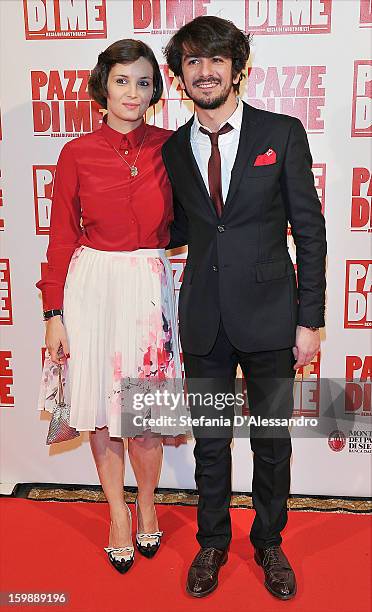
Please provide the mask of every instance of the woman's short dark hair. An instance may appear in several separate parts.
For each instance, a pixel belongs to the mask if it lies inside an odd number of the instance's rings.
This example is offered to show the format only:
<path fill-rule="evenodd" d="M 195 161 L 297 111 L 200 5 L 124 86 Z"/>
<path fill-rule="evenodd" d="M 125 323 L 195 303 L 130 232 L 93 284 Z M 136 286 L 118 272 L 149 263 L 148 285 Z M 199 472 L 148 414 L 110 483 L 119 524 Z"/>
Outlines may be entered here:
<path fill-rule="evenodd" d="M 109 73 L 112 67 L 117 63 L 126 64 L 133 63 L 142 57 L 149 61 L 153 68 L 153 84 L 154 88 L 151 100 L 150 105 L 156 104 L 161 97 L 163 90 L 163 83 L 159 65 L 153 52 L 150 47 L 141 41 L 130 39 L 123 39 L 112 44 L 104 51 L 99 54 L 97 63 L 91 74 L 88 85 L 89 95 L 103 108 L 107 109 L 107 85 Z"/>
<path fill-rule="evenodd" d="M 233 22 L 214 16 L 200 16 L 185 25 L 171 38 L 164 51 L 168 64 L 176 76 L 182 76 L 182 58 L 184 54 L 200 57 L 211 57 L 219 55 L 232 59 L 232 68 L 233 78 L 240 74 L 245 67 L 250 55 L 250 36 L 237 28 Z M 234 87 L 235 92 L 239 92 L 240 80 Z"/>

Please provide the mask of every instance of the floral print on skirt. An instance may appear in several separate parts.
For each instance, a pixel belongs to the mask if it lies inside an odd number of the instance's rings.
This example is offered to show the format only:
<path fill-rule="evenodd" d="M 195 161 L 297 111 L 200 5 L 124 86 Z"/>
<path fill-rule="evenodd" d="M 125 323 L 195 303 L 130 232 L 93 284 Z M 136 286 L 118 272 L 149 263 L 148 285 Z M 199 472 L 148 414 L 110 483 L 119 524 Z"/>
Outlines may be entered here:
<path fill-rule="evenodd" d="M 129 416 L 137 414 L 130 402 L 123 400 L 123 387 L 129 379 L 133 384 L 144 389 L 144 383 L 149 382 L 182 392 L 182 376 L 172 271 L 164 249 L 142 249 L 131 252 L 98 251 L 84 246 L 76 250 L 71 260 L 65 284 L 64 299 L 64 321 L 69 343 L 70 357 L 63 369 L 63 379 L 65 398 L 71 405 L 70 425 L 80 431 L 88 431 L 107 426 L 111 437 L 124 437 L 141 434 L 136 428 L 136 434 L 128 430 Z M 53 412 L 58 388 L 58 368 L 46 353 L 41 383 L 38 409 Z M 171 412 L 173 424 L 162 425 L 162 418 L 156 424 L 144 426 L 143 430 L 149 430 L 159 434 L 175 436 L 189 432 L 181 417 L 186 417 L 188 412 L 182 401 Z M 169 407 L 155 406 L 146 416 L 170 416 Z"/>

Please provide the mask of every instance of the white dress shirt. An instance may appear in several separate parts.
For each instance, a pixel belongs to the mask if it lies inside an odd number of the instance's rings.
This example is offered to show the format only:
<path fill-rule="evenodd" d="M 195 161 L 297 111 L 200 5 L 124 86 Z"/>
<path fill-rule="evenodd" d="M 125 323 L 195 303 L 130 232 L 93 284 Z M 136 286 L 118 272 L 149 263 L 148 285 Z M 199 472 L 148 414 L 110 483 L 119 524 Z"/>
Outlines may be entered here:
<path fill-rule="evenodd" d="M 223 201 L 226 201 L 229 188 L 232 169 L 235 161 L 239 142 L 243 111 L 243 104 L 241 99 L 237 98 L 238 103 L 236 109 L 230 117 L 220 125 L 218 129 L 221 129 L 227 122 L 234 128 L 229 132 L 219 136 L 218 143 L 221 159 L 221 168 L 222 190 Z M 211 153 L 211 142 L 209 136 L 201 132 L 199 128 L 202 127 L 211 132 L 211 130 L 200 123 L 196 112 L 190 133 L 190 138 L 192 150 L 208 192 L 209 194 L 208 169 L 208 164 Z"/>

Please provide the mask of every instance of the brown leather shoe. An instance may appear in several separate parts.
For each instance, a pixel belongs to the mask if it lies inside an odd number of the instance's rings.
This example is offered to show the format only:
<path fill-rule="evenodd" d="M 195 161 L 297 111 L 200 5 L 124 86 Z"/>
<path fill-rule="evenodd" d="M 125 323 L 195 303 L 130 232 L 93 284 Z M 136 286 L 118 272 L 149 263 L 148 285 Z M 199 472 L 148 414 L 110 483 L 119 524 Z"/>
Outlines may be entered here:
<path fill-rule="evenodd" d="M 186 587 L 187 592 L 192 596 L 200 598 L 205 596 L 215 590 L 218 585 L 218 574 L 221 567 L 227 562 L 228 554 L 227 549 L 221 550 L 211 547 L 209 548 L 201 548 L 191 564 L 188 575 Z"/>
<path fill-rule="evenodd" d="M 284 554 L 280 546 L 272 546 L 265 548 L 255 548 L 254 558 L 258 565 L 262 566 L 265 574 L 265 586 L 271 594 L 282 600 L 291 599 L 296 593 L 297 588 L 295 574 L 287 558 Z"/>

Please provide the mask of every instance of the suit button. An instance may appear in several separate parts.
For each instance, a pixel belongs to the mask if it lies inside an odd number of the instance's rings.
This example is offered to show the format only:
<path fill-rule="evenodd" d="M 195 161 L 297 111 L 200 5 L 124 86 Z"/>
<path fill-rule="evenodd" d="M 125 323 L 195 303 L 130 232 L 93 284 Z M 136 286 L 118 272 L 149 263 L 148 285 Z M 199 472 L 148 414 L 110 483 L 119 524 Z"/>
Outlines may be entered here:
<path fill-rule="evenodd" d="M 212 269 L 214 272 L 218 272 L 218 267 L 214 265 L 213 264 Z"/>
<path fill-rule="evenodd" d="M 225 226 L 223 225 L 219 225 L 217 228 L 218 232 L 223 233 L 225 230 Z"/>

